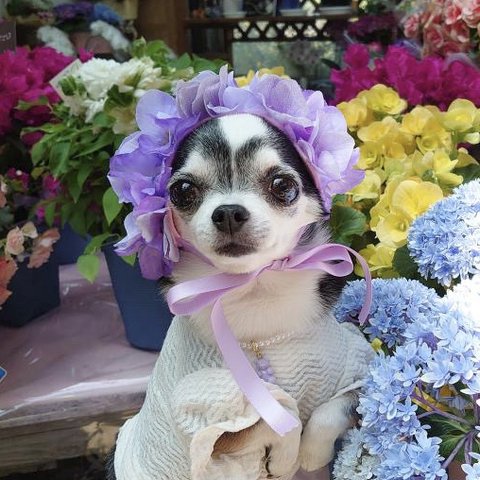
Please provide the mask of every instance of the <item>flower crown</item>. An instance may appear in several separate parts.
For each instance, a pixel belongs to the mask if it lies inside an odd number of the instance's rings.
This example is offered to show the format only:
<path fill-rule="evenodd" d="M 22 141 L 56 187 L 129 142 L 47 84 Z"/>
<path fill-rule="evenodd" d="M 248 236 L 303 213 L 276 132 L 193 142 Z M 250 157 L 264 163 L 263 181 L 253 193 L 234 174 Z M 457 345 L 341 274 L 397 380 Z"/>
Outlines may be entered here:
<path fill-rule="evenodd" d="M 363 179 L 364 173 L 354 168 L 358 158 L 358 150 L 354 148 L 354 141 L 347 131 L 347 125 L 341 112 L 335 107 L 327 105 L 321 92 L 304 90 L 294 80 L 273 75 L 256 75 L 247 87 L 238 87 L 232 73 L 224 65 L 218 75 L 210 71 L 202 72 L 190 81 L 179 83 L 174 97 L 161 91 L 148 91 L 140 100 L 137 107 L 136 118 L 140 130 L 126 137 L 111 160 L 109 180 L 120 201 L 133 204 L 133 210 L 125 219 L 126 237 L 117 244 L 117 253 L 122 256 L 137 253 L 142 273 L 146 278 L 155 279 L 171 274 L 172 261 L 177 260 L 169 233 L 170 228 L 164 228 L 164 223 L 169 223 L 167 186 L 175 153 L 181 141 L 201 123 L 210 119 L 236 113 L 247 113 L 259 116 L 284 132 L 294 145 L 309 169 L 322 198 L 325 211 L 330 212 L 333 195 L 347 192 Z"/>

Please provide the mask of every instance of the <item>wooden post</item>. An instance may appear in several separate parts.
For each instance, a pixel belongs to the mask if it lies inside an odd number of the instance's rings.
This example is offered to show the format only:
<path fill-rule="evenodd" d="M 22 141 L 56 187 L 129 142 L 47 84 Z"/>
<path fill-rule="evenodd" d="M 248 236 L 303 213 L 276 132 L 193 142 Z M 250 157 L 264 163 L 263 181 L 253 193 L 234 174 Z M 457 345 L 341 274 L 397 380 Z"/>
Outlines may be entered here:
<path fill-rule="evenodd" d="M 145 37 L 148 40 L 162 39 L 178 54 L 182 54 L 187 50 L 186 31 L 184 27 L 184 21 L 188 15 L 188 9 L 187 0 L 139 0 L 138 16 L 136 26 L 140 35 Z"/>

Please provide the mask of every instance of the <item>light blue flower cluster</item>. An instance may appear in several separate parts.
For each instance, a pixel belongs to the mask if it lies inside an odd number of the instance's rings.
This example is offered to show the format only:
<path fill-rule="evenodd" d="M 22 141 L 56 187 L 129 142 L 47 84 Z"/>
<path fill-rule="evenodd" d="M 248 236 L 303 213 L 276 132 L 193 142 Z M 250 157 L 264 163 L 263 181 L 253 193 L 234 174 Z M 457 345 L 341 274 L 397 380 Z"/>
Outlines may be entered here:
<path fill-rule="evenodd" d="M 408 238 L 408 248 L 411 255 L 418 265 L 419 271 L 424 278 L 433 278 L 443 285 L 448 286 L 455 279 L 465 279 L 480 272 L 480 179 L 462 185 L 455 189 L 453 194 L 432 206 L 426 213 L 415 220 L 410 228 Z"/>
<path fill-rule="evenodd" d="M 364 331 L 368 336 L 370 341 L 377 338 L 389 347 L 396 345 L 403 336 L 407 325 L 415 321 L 419 326 L 428 323 L 428 319 L 439 312 L 438 297 L 435 291 L 426 287 L 417 281 L 402 278 L 393 280 L 373 279 L 373 299 L 370 311 L 369 321 Z M 339 322 L 355 321 L 362 307 L 365 296 L 365 284 L 363 280 L 350 282 L 343 291 L 334 313 Z M 429 332 L 425 332 L 426 337 Z"/>
<path fill-rule="evenodd" d="M 441 299 L 434 291 L 413 280 L 398 279 L 388 280 L 373 280 L 373 303 L 369 322 L 363 329 L 370 339 L 379 338 L 388 346 L 388 355 L 381 353 L 372 364 L 363 388 L 358 411 L 362 416 L 361 434 L 369 455 L 374 457 L 373 478 L 384 480 L 445 480 L 447 475 L 442 464 L 445 460 L 440 453 L 441 438 L 428 435 L 428 418 L 421 422 L 418 414 L 426 411 L 429 404 L 434 408 L 432 397 L 447 405 L 461 417 L 461 411 L 455 410 L 456 398 L 444 398 L 438 390 L 447 385 L 470 396 L 462 399 L 461 407 L 472 411 L 476 394 L 480 394 L 480 275 L 463 282 Z M 347 285 L 335 311 L 340 321 L 356 321 L 365 289 L 365 281 L 354 281 Z M 479 466 L 465 464 L 464 468 L 469 480 L 480 480 L 478 473 Z M 449 418 L 455 420 L 455 412 Z M 345 471 L 340 466 L 337 471 Z"/>

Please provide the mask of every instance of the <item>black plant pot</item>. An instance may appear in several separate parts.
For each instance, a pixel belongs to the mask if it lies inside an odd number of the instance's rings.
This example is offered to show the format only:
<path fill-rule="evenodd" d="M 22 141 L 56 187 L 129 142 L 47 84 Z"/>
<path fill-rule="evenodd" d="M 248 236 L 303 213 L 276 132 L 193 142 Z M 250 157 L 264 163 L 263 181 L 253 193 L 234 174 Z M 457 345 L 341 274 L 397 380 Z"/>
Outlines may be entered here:
<path fill-rule="evenodd" d="M 169 309 L 160 292 L 158 282 L 143 278 L 138 262 L 132 267 L 114 252 L 113 244 L 103 248 L 111 278 L 115 296 L 120 309 L 126 332 L 127 338 L 131 345 L 141 349 L 159 351 L 161 348 L 172 319 Z"/>
<path fill-rule="evenodd" d="M 56 259 L 59 265 L 66 265 L 75 263 L 80 255 L 82 255 L 86 246 L 90 242 L 90 237 L 83 237 L 75 232 L 68 223 L 60 230 L 60 239 L 55 243 L 54 250 Z"/>
<path fill-rule="evenodd" d="M 19 268 L 9 283 L 7 287 L 12 293 L 11 295 L 1 307 L 0 312 L 0 324 L 15 327 L 21 327 L 36 318 L 59 306 L 60 304 L 58 263 L 52 254 L 48 262 L 38 268 L 29 269 L 26 261 L 19 265 Z"/>

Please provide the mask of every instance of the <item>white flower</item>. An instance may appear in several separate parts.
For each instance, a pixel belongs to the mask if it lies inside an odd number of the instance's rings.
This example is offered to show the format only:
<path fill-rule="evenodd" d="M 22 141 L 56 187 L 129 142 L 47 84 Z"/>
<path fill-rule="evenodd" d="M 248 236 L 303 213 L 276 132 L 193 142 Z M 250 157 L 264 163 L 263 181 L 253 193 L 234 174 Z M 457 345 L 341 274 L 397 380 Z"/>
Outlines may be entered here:
<path fill-rule="evenodd" d="M 352 429 L 347 434 L 344 439 L 342 450 L 340 451 L 334 464 L 333 475 L 334 480 L 369 480 L 374 478 L 373 470 L 379 463 L 377 458 L 368 454 L 364 446 L 364 441 L 362 432 L 358 429 Z"/>
<path fill-rule="evenodd" d="M 76 55 L 76 51 L 67 34 L 58 28 L 47 25 L 40 27 L 37 31 L 37 38 L 43 43 L 47 46 L 53 48 L 58 51 L 66 55 L 72 56 Z"/>
<path fill-rule="evenodd" d="M 90 28 L 93 34 L 101 36 L 109 42 L 114 51 L 128 51 L 130 44 L 129 40 L 115 27 L 101 20 L 96 21 L 91 23 Z"/>
<path fill-rule="evenodd" d="M 83 64 L 81 68 L 75 73 L 75 77 L 77 77 L 85 87 L 88 97 L 93 100 L 105 99 L 110 88 L 116 83 L 121 71 L 121 64 L 113 60 L 94 58 Z"/>

